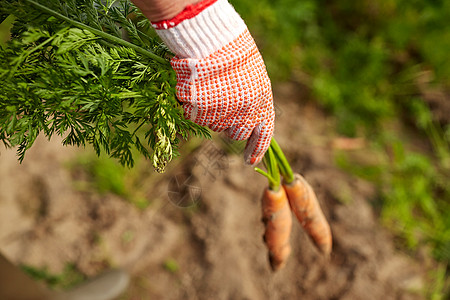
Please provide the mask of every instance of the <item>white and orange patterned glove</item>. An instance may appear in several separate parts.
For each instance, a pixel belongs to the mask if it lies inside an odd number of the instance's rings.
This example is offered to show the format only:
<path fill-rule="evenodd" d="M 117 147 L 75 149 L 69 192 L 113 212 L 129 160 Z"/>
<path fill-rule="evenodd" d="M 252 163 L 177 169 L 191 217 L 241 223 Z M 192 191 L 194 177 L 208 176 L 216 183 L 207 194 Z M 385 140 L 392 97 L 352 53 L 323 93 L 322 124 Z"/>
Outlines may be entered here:
<path fill-rule="evenodd" d="M 236 140 L 248 140 L 244 153 L 245 163 L 253 165 L 260 162 L 269 146 L 274 130 L 274 112 L 271 85 L 264 63 L 255 43 L 244 22 L 227 0 L 205 0 L 187 7 L 173 19 L 152 23 L 157 33 L 175 55 L 171 63 L 177 75 L 177 96 L 182 103 L 185 113 L 185 117 L 202 126 L 206 126 L 217 132 L 224 132 L 230 138 Z"/>

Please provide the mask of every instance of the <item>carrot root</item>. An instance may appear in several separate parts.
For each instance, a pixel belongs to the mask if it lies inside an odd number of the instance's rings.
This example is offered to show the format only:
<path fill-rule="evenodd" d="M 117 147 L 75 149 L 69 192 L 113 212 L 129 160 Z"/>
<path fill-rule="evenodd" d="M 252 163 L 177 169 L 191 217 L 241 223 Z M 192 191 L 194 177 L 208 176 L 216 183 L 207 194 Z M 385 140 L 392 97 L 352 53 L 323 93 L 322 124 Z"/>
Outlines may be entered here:
<path fill-rule="evenodd" d="M 283 187 L 286 192 L 290 206 L 296 217 L 315 244 L 320 251 L 327 256 L 330 255 L 332 248 L 332 236 L 330 227 L 321 209 L 316 196 L 312 188 L 304 178 L 300 174 L 295 174 L 295 178 L 294 181 L 288 184 L 283 184 Z"/>
<path fill-rule="evenodd" d="M 269 189 L 265 189 L 262 199 L 263 221 L 265 225 L 264 241 L 269 251 L 269 260 L 272 270 L 276 271 L 284 267 L 287 260 L 291 252 L 290 240 L 290 236 L 292 225 L 292 217 L 286 193 L 282 187 L 277 192 Z"/>

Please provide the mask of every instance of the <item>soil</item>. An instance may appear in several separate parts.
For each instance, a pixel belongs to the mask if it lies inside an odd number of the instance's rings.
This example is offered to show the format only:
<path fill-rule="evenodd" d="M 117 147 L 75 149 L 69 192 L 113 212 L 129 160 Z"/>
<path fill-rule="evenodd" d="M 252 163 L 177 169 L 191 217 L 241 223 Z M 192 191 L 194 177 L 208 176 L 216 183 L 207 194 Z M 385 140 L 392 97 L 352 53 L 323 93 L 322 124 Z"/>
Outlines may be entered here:
<path fill-rule="evenodd" d="M 374 203 L 377 197 L 377 190 L 369 183 L 351 176 L 337 168 L 334 163 L 335 147 L 343 143 L 334 135 L 333 120 L 318 109 L 301 90 L 286 83 L 275 90 L 278 117 L 277 121 L 276 138 L 285 151 L 295 170 L 301 172 L 315 190 L 332 229 L 334 239 L 333 252 L 328 261 L 319 253 L 298 224 L 294 223 L 291 241 L 293 251 L 285 268 L 275 273 L 270 270 L 266 249 L 262 239 L 263 227 L 261 220 L 260 200 L 266 180 L 244 164 L 233 147 L 224 148 L 220 139 L 204 142 L 193 150 L 185 150 L 184 159 L 177 162 L 163 175 L 153 174 L 146 163 L 139 167 L 148 169 L 140 181 L 140 187 L 151 204 L 142 210 L 114 193 L 101 193 L 75 185 L 86 174 L 69 166 L 84 150 L 61 146 L 60 140 L 38 139 L 22 164 L 18 163 L 14 151 L 0 149 L 0 250 L 13 262 L 47 269 L 54 273 L 61 273 L 69 262 L 87 276 L 93 276 L 110 267 L 123 267 L 132 275 L 132 283 L 122 299 L 383 299 L 424 299 L 418 291 L 425 286 L 425 272 L 421 263 L 396 249 L 394 239 L 379 223 Z M 364 153 L 364 144 L 358 140 L 353 148 L 351 141 L 344 142 L 343 150 Z"/>

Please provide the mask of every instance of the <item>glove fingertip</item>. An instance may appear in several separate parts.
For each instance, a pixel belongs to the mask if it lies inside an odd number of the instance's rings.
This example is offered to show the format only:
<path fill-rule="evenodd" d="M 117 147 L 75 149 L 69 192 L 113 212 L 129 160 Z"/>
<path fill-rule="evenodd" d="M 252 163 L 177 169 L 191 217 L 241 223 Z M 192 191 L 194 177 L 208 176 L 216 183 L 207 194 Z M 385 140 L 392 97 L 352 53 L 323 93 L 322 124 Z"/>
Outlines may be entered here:
<path fill-rule="evenodd" d="M 263 156 L 259 156 L 261 157 L 251 157 L 249 161 L 246 161 L 246 165 L 247 164 L 251 166 L 255 166 L 256 165 L 262 160 Z"/>
<path fill-rule="evenodd" d="M 259 163 L 260 163 L 267 149 L 263 150 L 259 149 L 255 149 L 254 153 L 252 153 L 249 155 L 244 154 L 244 160 L 246 165 L 255 166 Z M 255 153 L 260 153 L 258 154 Z"/>
<path fill-rule="evenodd" d="M 249 165 L 254 166 L 260 162 L 264 156 L 265 153 L 269 147 L 273 132 L 273 126 L 268 126 L 264 124 L 261 124 L 255 128 L 247 143 L 244 153 L 244 157 L 245 163 Z"/>

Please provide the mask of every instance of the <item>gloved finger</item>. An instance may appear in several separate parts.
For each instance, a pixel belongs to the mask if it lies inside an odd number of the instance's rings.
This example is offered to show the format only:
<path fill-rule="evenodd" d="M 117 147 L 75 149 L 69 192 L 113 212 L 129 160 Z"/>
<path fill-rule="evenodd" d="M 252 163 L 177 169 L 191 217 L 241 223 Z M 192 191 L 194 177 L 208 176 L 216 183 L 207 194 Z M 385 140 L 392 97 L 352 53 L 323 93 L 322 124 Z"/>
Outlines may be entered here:
<path fill-rule="evenodd" d="M 231 139 L 239 141 L 244 140 L 248 140 L 251 135 L 253 131 L 253 127 L 246 127 L 235 125 L 225 130 L 225 135 Z"/>
<path fill-rule="evenodd" d="M 271 139 L 273 135 L 274 127 L 274 123 L 265 121 L 254 128 L 252 133 L 247 143 L 246 147 L 244 151 L 244 159 L 246 164 L 252 165 L 256 165 L 261 161 L 270 145 Z"/>
<path fill-rule="evenodd" d="M 183 102 L 182 105 L 184 112 L 184 116 L 185 118 L 194 122 L 196 121 L 198 112 L 198 106 L 189 102 Z M 200 124 L 198 125 L 204 126 L 204 124 Z"/>

